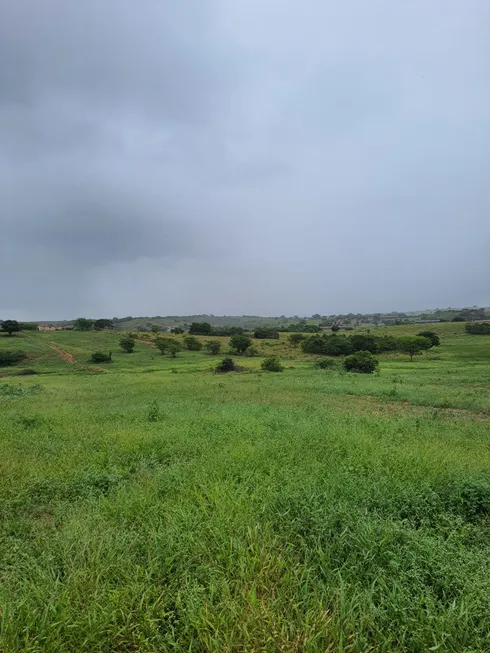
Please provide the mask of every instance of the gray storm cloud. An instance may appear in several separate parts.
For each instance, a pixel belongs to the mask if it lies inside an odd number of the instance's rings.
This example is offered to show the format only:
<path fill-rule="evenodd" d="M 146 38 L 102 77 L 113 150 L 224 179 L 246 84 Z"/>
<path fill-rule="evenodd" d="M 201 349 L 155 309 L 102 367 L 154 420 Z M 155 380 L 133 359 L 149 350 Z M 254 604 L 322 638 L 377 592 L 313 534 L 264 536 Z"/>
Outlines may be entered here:
<path fill-rule="evenodd" d="M 271 0 L 233 3 L 223 0 L 168 2 L 28 0 L 0 4 L 0 194 L 2 210 L 0 317 L 57 319 L 77 315 L 212 313 L 300 314 L 421 308 L 490 302 L 490 237 L 488 168 L 490 163 L 490 4 L 484 0 L 394 3 L 389 0 L 287 3 Z"/>

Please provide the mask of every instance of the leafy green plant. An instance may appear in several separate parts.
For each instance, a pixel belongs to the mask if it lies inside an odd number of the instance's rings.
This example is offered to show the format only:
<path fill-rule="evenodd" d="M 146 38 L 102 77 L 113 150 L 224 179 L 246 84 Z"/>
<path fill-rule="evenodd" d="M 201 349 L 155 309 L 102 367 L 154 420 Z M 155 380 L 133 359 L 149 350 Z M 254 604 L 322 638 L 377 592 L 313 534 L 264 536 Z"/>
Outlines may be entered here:
<path fill-rule="evenodd" d="M 19 350 L 14 351 L 6 350 L 0 350 L 0 367 L 5 367 L 9 366 L 14 365 L 22 361 L 27 357 L 27 352 Z"/>
<path fill-rule="evenodd" d="M 112 361 L 112 351 L 107 354 L 103 352 L 99 351 L 92 353 L 90 360 L 90 362 L 95 363 L 111 363 Z"/>
<path fill-rule="evenodd" d="M 221 343 L 218 341 L 206 341 L 205 345 L 204 343 L 204 348 L 207 353 L 211 355 L 218 355 L 221 349 Z"/>
<path fill-rule="evenodd" d="M 343 363 L 343 366 L 346 371 L 369 374 L 374 372 L 378 368 L 379 362 L 369 351 L 360 351 L 346 357 Z"/>
<path fill-rule="evenodd" d="M 261 369 L 265 371 L 276 372 L 283 372 L 284 368 L 276 356 L 271 356 L 264 359 L 261 364 Z"/>
<path fill-rule="evenodd" d="M 119 344 L 122 350 L 126 353 L 131 353 L 134 351 L 135 345 L 135 340 L 132 336 L 128 334 L 128 335 L 124 336 L 119 340 Z"/>

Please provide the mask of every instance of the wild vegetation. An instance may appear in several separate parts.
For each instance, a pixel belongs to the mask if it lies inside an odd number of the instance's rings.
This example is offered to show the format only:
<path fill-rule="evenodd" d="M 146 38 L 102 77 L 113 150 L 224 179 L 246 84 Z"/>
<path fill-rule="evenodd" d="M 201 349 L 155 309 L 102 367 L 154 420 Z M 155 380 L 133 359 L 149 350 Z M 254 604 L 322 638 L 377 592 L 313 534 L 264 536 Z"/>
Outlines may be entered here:
<path fill-rule="evenodd" d="M 360 351 L 339 355 L 307 352 L 297 343 L 290 332 L 260 342 L 260 355 L 247 357 L 251 342 L 225 365 L 231 373 L 216 374 L 232 348 L 230 336 L 194 335 L 200 343 L 219 343 L 220 352 L 184 348 L 184 334 L 170 334 L 162 356 L 156 345 L 161 334 L 135 333 L 133 354 L 128 355 L 118 346 L 122 333 L 108 328 L 44 333 L 27 330 L 1 336 L 1 351 L 25 353 L 22 359 L 2 369 L 0 381 L 0 511 L 0 648 L 6 652 L 137 651 L 242 651 L 395 652 L 421 651 L 484 652 L 490 649 L 490 336 L 467 333 L 463 322 L 431 325 L 441 344 L 423 349 L 414 361 L 397 346 L 400 338 L 428 338 L 417 325 L 392 326 L 327 336 L 372 348 L 360 357 L 380 361 L 372 374 L 346 372 L 344 362 Z M 93 352 L 112 352 L 110 364 L 88 362 Z M 271 356 L 284 370 L 271 374 L 261 366 Z M 38 374 L 20 377 L 24 369 Z"/>

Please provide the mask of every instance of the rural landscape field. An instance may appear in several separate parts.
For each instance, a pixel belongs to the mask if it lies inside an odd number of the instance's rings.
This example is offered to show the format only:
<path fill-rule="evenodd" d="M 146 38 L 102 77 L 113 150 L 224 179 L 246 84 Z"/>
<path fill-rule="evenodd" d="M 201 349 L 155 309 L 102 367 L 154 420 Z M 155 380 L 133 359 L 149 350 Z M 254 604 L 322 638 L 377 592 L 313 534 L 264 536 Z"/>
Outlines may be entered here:
<path fill-rule="evenodd" d="M 242 371 L 216 375 L 215 367 L 227 352 L 229 338 L 216 337 L 223 347 L 219 355 L 187 350 L 164 356 L 153 346 L 154 334 L 136 334 L 134 353 L 124 353 L 119 346 L 120 333 L 111 331 L 25 332 L 0 337 L 2 350 L 25 350 L 28 360 L 4 369 L 0 382 L 1 483 L 0 586 L 0 649 L 6 652 L 141 651 L 251 652 L 256 651 L 423 652 L 427 651 L 482 652 L 490 650 L 490 335 L 467 335 L 464 323 L 430 324 L 442 343 L 412 358 L 396 351 L 378 355 L 379 369 L 373 374 L 347 373 L 337 357 L 327 369 L 314 368 L 315 357 L 292 345 L 284 332 L 275 340 L 261 340 L 257 357 L 233 356 Z M 375 328 L 376 335 L 415 335 L 420 324 Z M 278 357 L 284 369 L 279 373 L 263 371 L 260 363 L 270 354 Z M 89 362 L 93 351 L 112 351 L 111 364 Z M 37 374 L 18 375 L 26 367 Z"/>

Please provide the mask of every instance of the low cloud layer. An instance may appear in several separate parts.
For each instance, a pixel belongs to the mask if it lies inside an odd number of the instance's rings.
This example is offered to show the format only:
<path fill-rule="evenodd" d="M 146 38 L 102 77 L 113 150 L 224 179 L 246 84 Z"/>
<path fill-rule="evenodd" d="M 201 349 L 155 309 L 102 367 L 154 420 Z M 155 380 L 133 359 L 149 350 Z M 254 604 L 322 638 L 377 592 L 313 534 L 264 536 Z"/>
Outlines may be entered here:
<path fill-rule="evenodd" d="M 0 5 L 0 195 L 2 202 L 0 318 L 62 319 L 84 314 L 95 316 L 209 313 L 301 314 L 404 309 L 490 303 L 490 188 L 487 181 L 490 161 L 490 4 L 484 0 L 463 4 L 457 0 L 326 3 L 316 0 L 303 2 L 198 0 L 182 3 L 118 0 L 72 2 L 25 0 Z"/>

